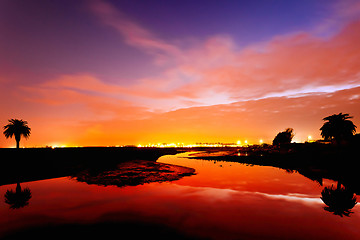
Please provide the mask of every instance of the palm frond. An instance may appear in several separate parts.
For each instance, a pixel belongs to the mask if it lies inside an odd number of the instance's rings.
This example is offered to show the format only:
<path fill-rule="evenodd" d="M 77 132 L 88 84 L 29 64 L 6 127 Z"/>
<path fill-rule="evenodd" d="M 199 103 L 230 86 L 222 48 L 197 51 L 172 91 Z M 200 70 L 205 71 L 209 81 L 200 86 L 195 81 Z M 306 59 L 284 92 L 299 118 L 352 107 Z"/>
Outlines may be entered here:
<path fill-rule="evenodd" d="M 330 140 L 334 139 L 337 141 L 344 140 L 348 139 L 356 133 L 356 127 L 351 120 L 347 120 L 353 117 L 348 114 L 338 113 L 340 114 L 333 114 L 322 119 L 326 121 L 320 129 L 321 133 L 321 136 L 326 140 Z"/>
<path fill-rule="evenodd" d="M 23 136 L 26 138 L 28 138 L 29 137 L 31 133 L 31 129 L 28 125 L 28 122 L 23 120 L 13 119 L 8 120 L 9 124 L 6 125 L 2 128 L 4 129 L 3 134 L 4 134 L 6 138 L 11 138 L 14 136 Z"/>

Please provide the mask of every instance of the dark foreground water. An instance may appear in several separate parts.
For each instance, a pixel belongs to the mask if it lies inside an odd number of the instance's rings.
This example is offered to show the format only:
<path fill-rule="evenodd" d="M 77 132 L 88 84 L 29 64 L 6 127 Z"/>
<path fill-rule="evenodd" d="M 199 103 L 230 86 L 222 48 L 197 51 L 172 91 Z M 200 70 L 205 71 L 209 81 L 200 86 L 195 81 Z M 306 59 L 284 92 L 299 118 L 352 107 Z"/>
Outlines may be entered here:
<path fill-rule="evenodd" d="M 22 183 L 20 184 L 21 190 L 16 184 L 0 186 L 0 237 L 19 239 L 34 237 L 38 239 L 74 239 L 82 238 L 103 239 L 110 238 L 135 239 L 148 237 L 170 239 L 185 238 L 226 239 L 360 239 L 360 208 L 358 203 L 353 207 L 353 200 L 345 190 L 332 181 L 324 181 L 323 186 L 298 174 L 270 167 L 248 166 L 238 163 L 197 160 L 184 158 L 188 153 L 161 157 L 158 162 L 173 164 L 194 168 L 197 175 L 183 177 L 179 180 L 168 182 L 156 182 L 133 186 L 101 186 L 78 181 L 69 177 Z M 330 206 L 326 205 L 320 197 L 325 187 L 327 194 L 323 197 Z M 19 193 L 16 199 L 11 199 L 9 192 L 16 194 L 17 189 Z"/>

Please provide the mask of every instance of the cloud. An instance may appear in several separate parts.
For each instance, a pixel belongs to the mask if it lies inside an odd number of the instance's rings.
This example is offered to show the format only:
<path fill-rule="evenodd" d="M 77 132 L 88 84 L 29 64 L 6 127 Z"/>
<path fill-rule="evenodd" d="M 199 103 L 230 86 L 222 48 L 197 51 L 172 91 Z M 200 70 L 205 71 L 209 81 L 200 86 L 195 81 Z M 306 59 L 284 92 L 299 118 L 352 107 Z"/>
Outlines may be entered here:
<path fill-rule="evenodd" d="M 334 15 L 339 16 L 348 16 L 349 23 L 338 32 L 330 38 L 322 38 L 310 33 L 303 32 L 277 36 L 268 41 L 251 45 L 241 49 L 236 44 L 230 36 L 222 35 L 210 37 L 204 41 L 182 48 L 158 38 L 155 34 L 136 23 L 114 6 L 104 1 L 91 1 L 91 10 L 103 24 L 111 27 L 123 36 L 127 44 L 142 49 L 147 53 L 152 54 L 157 62 L 160 55 L 171 60 L 163 72 L 155 77 L 140 79 L 133 85 L 120 90 L 137 104 L 164 111 L 195 106 L 207 106 L 215 104 L 222 104 L 276 96 L 288 96 L 296 94 L 308 94 L 325 90 L 327 92 L 360 86 L 360 34 L 358 30 L 360 26 L 360 22 L 354 20 L 354 10 L 342 5 Z"/>
<path fill-rule="evenodd" d="M 229 51 L 232 56 L 228 59 L 236 59 L 230 63 L 225 61 L 223 65 L 199 72 L 201 80 L 183 87 L 190 91 L 201 92 L 201 89 L 213 89 L 214 92 L 227 93 L 230 98 L 241 100 L 245 100 L 259 98 L 271 94 L 286 92 L 290 90 L 300 92 L 303 88 L 307 93 L 310 88 L 332 87 L 334 91 L 343 89 L 345 85 L 356 86 L 360 85 L 360 46 L 356 43 L 360 41 L 360 36 L 359 32 L 360 22 L 355 22 L 350 24 L 337 35 L 328 40 L 325 40 L 311 36 L 307 34 L 299 34 L 288 36 L 279 36 L 268 42 L 260 45 L 250 46 L 238 53 Z"/>
<path fill-rule="evenodd" d="M 83 128 L 88 129 L 80 132 L 77 136 L 83 142 L 89 142 L 94 145 L 99 144 L 110 144 L 115 142 L 119 144 L 127 143 L 142 144 L 165 142 L 182 142 L 186 143 L 203 142 L 234 142 L 247 139 L 250 143 L 258 143 L 260 138 L 270 144 L 277 133 L 289 127 L 295 128 L 295 141 L 306 141 L 309 134 L 315 139 L 321 138 L 319 130 L 323 123 L 322 118 L 335 113 L 344 112 L 354 116 L 354 124 L 360 127 L 360 111 L 358 107 L 360 103 L 360 98 L 355 96 L 360 95 L 360 87 L 356 88 L 338 91 L 334 93 L 324 93 L 291 98 L 283 97 L 270 97 L 265 99 L 244 101 L 230 104 L 185 108 L 167 112 L 154 114 L 145 119 L 127 119 L 115 118 L 102 121 L 90 120 L 83 124 Z M 96 138 L 90 133 L 93 128 L 98 130 Z"/>
<path fill-rule="evenodd" d="M 126 43 L 132 46 L 145 50 L 146 52 L 157 56 L 157 61 L 162 62 L 164 55 L 177 55 L 181 52 L 176 46 L 168 43 L 156 37 L 152 33 L 133 21 L 131 21 L 127 15 L 119 10 L 109 3 L 104 1 L 99 1 L 95 0 L 91 1 L 89 6 L 91 10 L 100 20 L 104 24 L 113 28 L 122 35 Z"/>
<path fill-rule="evenodd" d="M 22 87 L 19 96 L 25 97 L 24 102 L 19 104 L 24 105 L 28 108 L 37 109 L 36 117 L 26 117 L 34 130 L 34 136 L 25 144 L 49 144 L 57 139 L 61 142 L 72 145 L 95 145 L 142 144 L 162 142 L 183 142 L 187 143 L 202 142 L 232 142 L 246 139 L 251 143 L 257 143 L 260 138 L 267 142 L 271 142 L 276 133 L 290 127 L 295 129 L 295 140 L 304 142 L 310 134 L 314 139 L 320 138 L 319 129 L 322 124 L 322 118 L 335 113 L 345 112 L 355 116 L 354 123 L 359 126 L 360 87 L 335 91 L 324 91 L 316 94 L 294 95 L 291 99 L 287 96 L 276 97 L 272 96 L 260 99 L 234 102 L 230 104 L 219 104 L 208 106 L 184 108 L 172 111 L 153 113 L 140 105 L 125 100 L 121 100 L 117 97 L 116 86 L 108 89 L 108 85 L 101 87 L 104 83 L 88 75 L 77 75 L 78 82 L 87 81 L 92 81 L 92 84 L 84 85 L 71 84 L 71 82 L 77 82 L 75 76 L 64 76 L 42 85 Z"/>
<path fill-rule="evenodd" d="M 133 88 L 141 87 L 148 90 L 149 96 L 161 96 L 161 98 L 182 99 L 173 109 L 184 107 L 190 102 L 195 106 L 204 106 L 280 96 L 290 96 L 305 94 L 315 94 L 323 92 L 333 92 L 360 86 L 360 48 L 358 44 L 360 40 L 360 35 L 357 30 L 360 26 L 360 22 L 352 22 L 336 35 L 329 39 L 323 39 L 304 33 L 276 37 L 268 42 L 253 45 L 241 50 L 237 49 L 235 44 L 229 38 L 217 37 L 210 38 L 201 46 L 183 51 L 186 58 L 179 57 L 176 65 L 164 72 L 164 74 L 156 79 L 148 79 Z"/>
<path fill-rule="evenodd" d="M 114 102 L 140 108 L 147 111 L 169 111 L 184 108 L 200 106 L 207 106 L 281 96 L 290 97 L 323 93 L 329 93 L 360 86 L 360 31 L 360 22 L 352 22 L 336 35 L 329 39 L 319 38 L 306 33 L 278 36 L 267 42 L 252 45 L 240 50 L 229 36 L 213 36 L 201 44 L 188 49 L 183 49 L 180 55 L 174 54 L 176 64 L 169 67 L 157 76 L 138 79 L 133 85 L 123 86 L 112 83 L 107 83 L 89 74 L 65 75 L 37 86 L 32 91 L 38 94 L 32 94 L 31 99 L 45 101 L 49 104 L 61 104 L 67 102 L 75 102 L 81 98 L 95 105 L 96 101 Z M 150 48 L 158 48 L 151 45 L 146 45 Z M 28 86 L 27 93 L 31 93 Z"/>
<path fill-rule="evenodd" d="M 77 75 L 65 75 L 53 80 L 33 86 L 21 86 L 20 89 L 21 95 L 25 101 L 44 105 L 72 110 L 71 106 L 84 113 L 88 117 L 90 116 L 95 119 L 100 120 L 117 118 L 118 119 L 133 119 L 137 118 L 141 119 L 150 114 L 146 108 L 137 105 L 125 99 L 126 98 L 124 94 L 125 91 L 123 87 L 104 83 L 92 76 L 87 74 L 81 74 Z"/>

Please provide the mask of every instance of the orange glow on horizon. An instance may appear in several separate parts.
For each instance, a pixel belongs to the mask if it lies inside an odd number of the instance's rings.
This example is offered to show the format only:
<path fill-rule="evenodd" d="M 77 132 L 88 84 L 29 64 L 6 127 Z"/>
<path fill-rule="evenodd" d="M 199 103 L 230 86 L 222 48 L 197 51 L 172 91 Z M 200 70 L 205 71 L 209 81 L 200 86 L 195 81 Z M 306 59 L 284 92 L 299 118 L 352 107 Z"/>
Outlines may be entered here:
<path fill-rule="evenodd" d="M 102 146 L 171 143 L 189 145 L 201 142 L 218 143 L 260 144 L 260 139 L 265 143 L 271 143 L 277 133 L 289 127 L 295 130 L 294 142 L 314 141 L 321 138 L 319 130 L 323 123 L 322 119 L 327 116 L 341 112 L 350 114 L 355 125 L 360 126 L 360 81 L 358 73 L 360 68 L 359 31 L 360 21 L 352 21 L 347 24 L 333 36 L 327 39 L 323 39 L 308 33 L 277 36 L 261 44 L 250 45 L 237 52 L 237 46 L 229 39 L 213 36 L 201 44 L 184 49 L 162 42 L 158 46 L 164 51 L 170 51 L 175 63 L 157 76 L 150 76 L 143 79 L 137 79 L 133 85 L 127 86 L 106 81 L 91 73 L 58 74 L 53 78 L 36 81 L 23 82 L 11 76 L 0 76 L 1 89 L 0 100 L 1 107 L 0 118 L 1 127 L 5 125 L 8 118 L 19 118 L 28 121 L 32 131 L 30 138 L 21 140 L 20 147 L 53 146 Z M 0 147 L 11 147 L 15 142 L 0 137 Z M 142 38 L 151 37 L 149 32 Z M 341 61 L 345 56 L 348 61 Z"/>

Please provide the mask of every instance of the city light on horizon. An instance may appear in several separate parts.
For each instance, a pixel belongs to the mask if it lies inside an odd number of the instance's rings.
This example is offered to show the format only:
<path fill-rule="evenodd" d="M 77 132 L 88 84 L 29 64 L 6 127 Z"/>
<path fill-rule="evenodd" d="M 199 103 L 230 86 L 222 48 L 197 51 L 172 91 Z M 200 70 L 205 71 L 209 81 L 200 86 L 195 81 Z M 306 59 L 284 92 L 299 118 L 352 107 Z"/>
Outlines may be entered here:
<path fill-rule="evenodd" d="M 157 147 L 161 148 L 182 147 L 225 147 L 237 147 L 268 144 L 272 145 L 272 139 L 263 140 L 262 138 L 258 140 L 253 139 L 253 140 L 244 139 L 246 140 L 223 141 L 219 140 L 210 142 L 206 141 L 189 141 L 185 142 L 167 141 L 160 141 L 155 143 L 149 142 L 145 143 L 143 142 L 132 144 L 132 143 L 104 145 L 100 144 L 86 145 L 80 145 L 69 143 L 51 143 L 42 145 L 38 145 L 32 146 L 27 143 L 25 139 L 22 141 L 25 148 L 43 148 L 47 147 L 56 148 L 64 148 L 68 147 L 72 148 L 85 147 L 129 147 L 133 146 L 140 147 Z M 306 139 L 302 138 L 298 138 L 299 132 L 295 134 L 295 136 L 292 141 L 293 143 L 297 143 L 314 142 L 318 140 L 313 139 L 312 135 L 306 135 Z M 6 142 L 8 143 L 7 147 L 15 147 L 11 142 Z M 321 138 L 317 139 L 320 140 Z"/>

